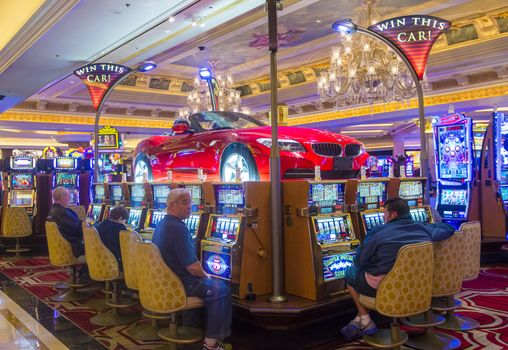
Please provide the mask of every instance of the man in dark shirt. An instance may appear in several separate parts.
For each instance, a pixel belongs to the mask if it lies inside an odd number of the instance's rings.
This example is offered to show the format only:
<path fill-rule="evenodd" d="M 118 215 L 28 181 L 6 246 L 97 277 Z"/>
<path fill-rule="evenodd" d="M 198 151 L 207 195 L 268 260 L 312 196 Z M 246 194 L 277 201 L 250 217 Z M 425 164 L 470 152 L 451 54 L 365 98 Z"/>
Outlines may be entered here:
<path fill-rule="evenodd" d="M 374 227 L 368 232 L 364 241 L 358 248 L 352 266 L 346 270 L 346 281 L 349 292 L 358 310 L 357 316 L 346 326 L 341 329 L 341 333 L 349 340 L 358 337 L 374 333 L 377 329 L 375 323 L 370 319 L 369 311 L 359 303 L 359 294 L 375 297 L 378 286 L 385 275 L 390 271 L 394 264 L 399 250 L 404 245 L 422 242 L 443 240 L 449 238 L 454 232 L 454 228 L 450 225 L 440 222 L 430 224 L 413 221 L 406 201 L 399 197 L 386 200 L 384 214 L 385 224 Z M 436 221 L 440 221 L 439 215 L 435 212 L 434 217 Z"/>
<path fill-rule="evenodd" d="M 231 292 L 229 287 L 224 281 L 210 277 L 203 269 L 196 255 L 193 240 L 190 233 L 182 220 L 190 217 L 191 207 L 191 196 L 187 189 L 175 189 L 170 191 L 167 198 L 167 214 L 159 223 L 155 229 L 152 242 L 159 247 L 161 255 L 166 263 L 180 278 L 188 295 L 203 298 L 205 305 L 207 322 L 206 337 L 201 350 L 222 350 L 228 346 L 219 341 L 230 336 L 231 330 L 232 308 Z"/>
<path fill-rule="evenodd" d="M 74 211 L 68 208 L 70 199 L 70 194 L 67 188 L 61 186 L 54 189 L 52 193 L 53 205 L 47 219 L 56 223 L 60 232 L 66 240 L 70 241 L 74 256 L 78 257 L 84 254 L 83 236 L 82 227 L 82 222 Z"/>
<path fill-rule="evenodd" d="M 121 230 L 126 230 L 125 222 L 127 221 L 129 214 L 128 210 L 122 206 L 112 208 L 108 218 L 108 219 L 95 225 L 98 232 L 102 241 L 105 245 L 113 254 L 117 260 L 120 271 L 123 271 L 123 268 L 121 256 L 120 241 L 119 235 Z"/>

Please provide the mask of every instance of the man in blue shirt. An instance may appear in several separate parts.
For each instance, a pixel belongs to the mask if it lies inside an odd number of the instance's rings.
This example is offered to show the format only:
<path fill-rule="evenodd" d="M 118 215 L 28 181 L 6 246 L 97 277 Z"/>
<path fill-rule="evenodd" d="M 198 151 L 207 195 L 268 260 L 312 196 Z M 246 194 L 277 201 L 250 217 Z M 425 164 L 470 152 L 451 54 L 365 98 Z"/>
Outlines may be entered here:
<path fill-rule="evenodd" d="M 121 259 L 120 236 L 120 230 L 126 230 L 125 222 L 127 221 L 129 214 L 128 210 L 124 206 L 119 206 L 113 208 L 110 213 L 108 219 L 95 225 L 95 229 L 96 228 L 104 245 L 111 251 L 117 260 L 120 271 L 123 271 L 122 259 Z"/>
<path fill-rule="evenodd" d="M 409 244 L 430 241 L 437 241 L 449 238 L 454 232 L 454 228 L 446 223 L 438 222 L 434 224 L 430 224 L 413 221 L 406 201 L 399 197 L 395 197 L 386 200 L 384 212 L 385 224 L 374 227 L 367 233 L 366 237 L 357 250 L 352 266 L 346 270 L 346 281 L 349 292 L 358 310 L 357 316 L 347 325 L 341 329 L 341 333 L 349 340 L 360 336 L 372 334 L 377 330 L 376 326 L 369 316 L 369 311 L 359 303 L 359 294 L 375 297 L 378 286 L 385 275 L 390 271 L 394 264 L 399 250 L 403 246 Z M 435 212 L 434 217 L 436 221 L 440 221 L 440 217 Z"/>
<path fill-rule="evenodd" d="M 167 198 L 167 214 L 159 223 L 155 229 L 152 241 L 159 248 L 161 255 L 166 263 L 181 280 L 188 296 L 200 297 L 204 299 L 207 320 L 206 337 L 201 350 L 221 350 L 227 347 L 220 341 L 230 336 L 231 330 L 232 308 L 231 292 L 229 287 L 224 281 L 210 277 L 203 269 L 195 253 L 194 242 L 189 231 L 182 221 L 190 216 L 191 210 L 191 197 L 189 191 L 185 189 L 175 189 L 170 191 Z"/>

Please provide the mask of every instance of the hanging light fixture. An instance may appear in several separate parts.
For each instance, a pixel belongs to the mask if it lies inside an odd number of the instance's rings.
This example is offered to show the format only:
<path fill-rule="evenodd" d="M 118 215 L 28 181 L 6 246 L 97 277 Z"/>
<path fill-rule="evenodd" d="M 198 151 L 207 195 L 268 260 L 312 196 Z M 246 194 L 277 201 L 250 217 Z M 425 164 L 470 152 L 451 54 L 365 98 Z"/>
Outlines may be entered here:
<path fill-rule="evenodd" d="M 390 48 L 380 41 L 352 31 L 343 31 L 339 33 L 339 46 L 332 47 L 330 55 L 330 68 L 326 71 L 322 72 L 317 84 L 318 93 L 323 101 L 334 102 L 336 108 L 366 104 L 408 100 L 416 94 L 416 89 L 411 75 L 406 69 L 404 64 Z M 376 0 L 365 0 L 361 7 L 357 11 L 355 22 L 364 27 L 368 27 L 376 22 L 381 18 L 379 10 L 374 7 Z"/>
<path fill-rule="evenodd" d="M 213 90 L 217 104 L 218 111 L 231 111 L 238 112 L 240 109 L 241 99 L 239 90 L 234 89 L 234 82 L 232 76 L 223 71 L 220 60 L 208 60 L 209 69 L 205 69 L 201 68 L 199 71 L 199 77 L 196 77 L 194 81 L 194 90 L 189 93 L 187 101 L 189 106 L 189 112 L 195 113 L 201 111 L 207 111 L 212 110 L 209 85 L 207 81 L 213 78 Z M 203 72 L 207 72 L 211 74 L 207 79 L 203 78 Z M 180 115 L 187 111 L 181 110 L 179 112 Z"/>

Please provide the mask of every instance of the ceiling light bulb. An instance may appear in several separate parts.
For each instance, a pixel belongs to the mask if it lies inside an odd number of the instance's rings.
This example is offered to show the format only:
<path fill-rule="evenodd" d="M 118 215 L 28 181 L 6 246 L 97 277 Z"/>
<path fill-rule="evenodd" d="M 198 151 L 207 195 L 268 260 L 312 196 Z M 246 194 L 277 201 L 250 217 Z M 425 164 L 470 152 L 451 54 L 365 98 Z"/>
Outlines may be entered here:
<path fill-rule="evenodd" d="M 171 23 L 175 21 L 175 19 L 172 15 L 171 17 L 169 17 L 168 21 Z"/>

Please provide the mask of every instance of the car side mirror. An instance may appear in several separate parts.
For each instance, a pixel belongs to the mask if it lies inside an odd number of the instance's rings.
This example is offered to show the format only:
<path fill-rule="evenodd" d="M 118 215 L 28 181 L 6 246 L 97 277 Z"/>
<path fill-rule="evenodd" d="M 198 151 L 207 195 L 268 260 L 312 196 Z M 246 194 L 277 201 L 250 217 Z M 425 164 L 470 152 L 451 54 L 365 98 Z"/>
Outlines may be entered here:
<path fill-rule="evenodd" d="M 182 134 L 190 132 L 190 130 L 189 126 L 185 123 L 180 123 L 182 124 L 178 124 L 174 126 L 173 126 L 172 130 L 174 134 Z"/>

